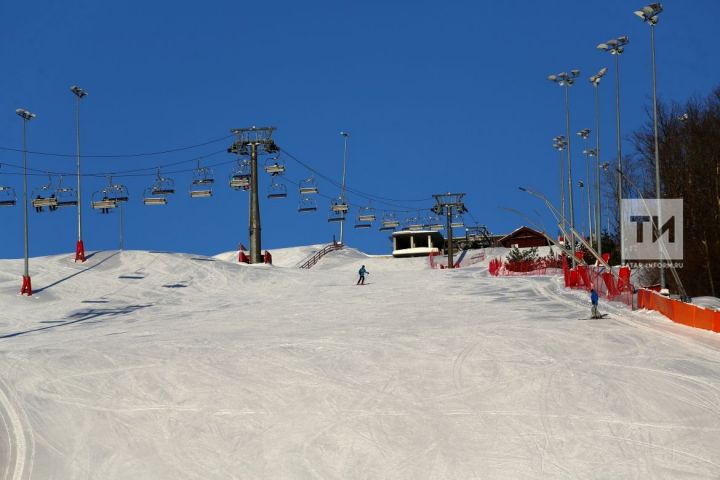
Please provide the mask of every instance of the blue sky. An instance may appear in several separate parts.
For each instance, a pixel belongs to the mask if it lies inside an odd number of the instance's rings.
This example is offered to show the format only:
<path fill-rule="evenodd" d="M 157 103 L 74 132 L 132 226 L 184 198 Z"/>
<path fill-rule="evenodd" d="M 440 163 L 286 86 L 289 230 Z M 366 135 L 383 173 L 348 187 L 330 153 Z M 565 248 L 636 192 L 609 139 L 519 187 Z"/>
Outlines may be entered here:
<path fill-rule="evenodd" d="M 0 82 L 0 148 L 16 149 L 21 147 L 22 122 L 13 110 L 25 107 L 39 116 L 28 125 L 28 150 L 72 155 L 68 157 L 30 154 L 29 190 L 48 182 L 38 171 L 73 172 L 75 147 L 74 100 L 68 88 L 75 83 L 90 92 L 82 104 L 82 150 L 84 155 L 113 155 L 154 152 L 198 144 L 228 135 L 230 128 L 274 125 L 277 145 L 326 176 L 340 181 L 343 146 L 340 130 L 350 131 L 347 182 L 352 190 L 391 200 L 393 207 L 374 201 L 376 210 L 405 208 L 427 210 L 433 193 L 463 191 L 473 219 L 499 233 L 511 231 L 524 221 L 498 207 L 516 208 L 535 218 L 537 209 L 549 229 L 552 221 L 538 201 L 516 190 L 518 185 L 529 185 L 557 199 L 558 165 L 551 138 L 566 133 L 562 89 L 546 80 L 547 75 L 579 67 L 582 77 L 570 91 L 575 178 L 585 169 L 575 131 L 594 127 L 593 91 L 587 78 L 603 66 L 611 67 L 601 86 L 601 105 L 603 161 L 614 156 L 614 59 L 594 46 L 615 36 L 629 35 L 631 41 L 621 59 L 623 131 L 627 136 L 645 120 L 651 92 L 650 29 L 631 13 L 644 2 L 529 1 L 503 2 L 475 1 L 397 1 L 153 2 L 97 2 L 70 0 L 66 2 L 4 2 L 0 18 L 0 40 L 3 70 Z M 213 254 L 247 244 L 248 196 L 226 186 L 233 158 L 223 152 L 230 140 L 164 155 L 120 158 L 84 157 L 83 172 L 93 174 L 148 168 L 204 157 L 204 164 L 222 164 L 214 168 L 217 185 L 212 199 L 190 199 L 187 192 L 192 172 L 172 173 L 178 192 L 165 207 L 143 206 L 142 194 L 154 176 L 113 178 L 128 187 L 132 199 L 125 209 L 125 248 Z M 720 83 L 718 1 L 667 1 L 657 30 L 658 90 L 661 99 L 679 101 L 706 94 Z M 261 199 L 263 249 L 330 241 L 338 226 L 327 222 L 328 198 L 318 197 L 319 211 L 313 214 L 298 215 L 296 187 L 288 181 L 289 198 L 282 200 Z M 73 209 L 40 214 L 30 211 L 30 255 L 72 252 L 76 241 L 76 215 Z M 91 193 L 105 186 L 103 177 L 83 178 L 84 238 L 87 250 L 118 248 L 118 215 L 101 215 L 87 207 Z M 22 208 L 0 208 L 0 258 L 22 258 Z M 372 253 L 390 253 L 388 234 L 373 230 L 356 231 L 349 223 L 345 243 Z M 21 194 L 20 153 L 0 149 L 0 185 L 13 185 Z M 304 167 L 287 157 L 287 179 L 296 182 L 311 175 Z M 338 187 L 320 180 L 321 195 L 337 197 Z M 348 195 L 351 206 L 367 206 L 367 197 Z M 165 170 L 192 170 L 190 161 Z M 265 174 L 260 180 L 262 195 L 271 181 Z M 64 184 L 74 184 L 74 177 L 64 177 Z"/>

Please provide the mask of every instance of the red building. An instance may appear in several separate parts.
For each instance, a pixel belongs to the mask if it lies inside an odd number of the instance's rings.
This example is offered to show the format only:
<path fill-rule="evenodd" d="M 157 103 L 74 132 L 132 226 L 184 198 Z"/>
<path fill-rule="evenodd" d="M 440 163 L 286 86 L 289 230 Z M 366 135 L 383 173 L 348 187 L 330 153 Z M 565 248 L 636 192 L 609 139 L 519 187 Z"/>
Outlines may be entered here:
<path fill-rule="evenodd" d="M 526 226 L 522 226 L 511 233 L 501 238 L 497 241 L 497 245 L 508 248 L 515 246 L 522 248 L 548 246 L 548 240 L 543 234 L 532 229 Z"/>

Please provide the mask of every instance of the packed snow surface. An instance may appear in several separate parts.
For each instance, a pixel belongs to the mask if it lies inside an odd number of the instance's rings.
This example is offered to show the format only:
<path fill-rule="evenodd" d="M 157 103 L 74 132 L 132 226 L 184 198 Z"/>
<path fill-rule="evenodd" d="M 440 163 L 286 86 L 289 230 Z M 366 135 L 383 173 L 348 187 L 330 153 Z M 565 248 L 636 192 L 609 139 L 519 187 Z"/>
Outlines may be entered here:
<path fill-rule="evenodd" d="M 95 252 L 85 264 L 74 264 L 68 255 L 30 259 L 35 296 L 19 297 L 23 260 L 0 260 L 0 479 L 531 479 L 720 479 L 720 342 L 719 335 L 675 325 L 655 313 L 629 311 L 600 302 L 608 318 L 590 321 L 586 294 L 562 290 L 556 277 L 493 278 L 483 264 L 456 270 L 430 270 L 426 259 L 373 258 L 351 249 L 330 253 L 309 271 L 293 267 L 322 246 L 274 251 L 275 266 L 237 264 L 237 251 L 212 257 L 139 251 Z M 370 272 L 367 286 L 354 285 L 361 264 Z"/>

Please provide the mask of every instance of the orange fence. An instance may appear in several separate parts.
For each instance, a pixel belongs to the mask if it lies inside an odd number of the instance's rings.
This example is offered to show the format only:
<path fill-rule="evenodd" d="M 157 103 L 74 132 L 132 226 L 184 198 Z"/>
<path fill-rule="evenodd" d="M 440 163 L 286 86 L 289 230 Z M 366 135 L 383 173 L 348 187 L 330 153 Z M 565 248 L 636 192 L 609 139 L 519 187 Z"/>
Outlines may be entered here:
<path fill-rule="evenodd" d="M 638 307 L 659 312 L 673 321 L 688 326 L 712 331 L 720 333 L 720 311 L 715 311 L 669 298 L 647 289 L 640 289 L 638 292 Z"/>

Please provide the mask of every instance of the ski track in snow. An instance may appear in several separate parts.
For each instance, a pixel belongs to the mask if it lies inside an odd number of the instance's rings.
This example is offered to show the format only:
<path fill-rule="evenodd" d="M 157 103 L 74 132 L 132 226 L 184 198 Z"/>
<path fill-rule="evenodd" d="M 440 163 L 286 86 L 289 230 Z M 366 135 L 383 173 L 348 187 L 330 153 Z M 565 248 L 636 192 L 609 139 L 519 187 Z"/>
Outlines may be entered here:
<path fill-rule="evenodd" d="M 601 303 L 608 319 L 578 321 L 590 311 L 585 292 L 564 291 L 556 277 L 493 278 L 482 263 L 461 270 L 429 270 L 426 259 L 375 258 L 350 249 L 330 253 L 309 271 L 292 268 L 321 245 L 273 251 L 276 266 L 236 264 L 237 251 L 209 257 L 157 252 L 97 252 L 82 266 L 63 256 L 30 259 L 36 297 L 18 297 L 20 260 L 0 260 L 0 429 L 0 480 L 52 479 L 307 478 L 339 479 L 534 478 L 582 479 L 619 478 L 720 478 L 720 346 L 719 336 L 675 326 L 661 317 Z M 354 284 L 360 263 L 367 265 L 372 285 L 358 290 Z"/>

